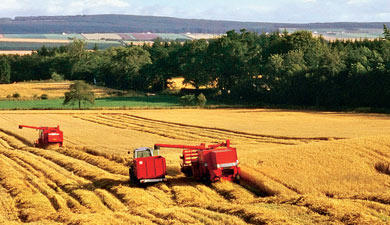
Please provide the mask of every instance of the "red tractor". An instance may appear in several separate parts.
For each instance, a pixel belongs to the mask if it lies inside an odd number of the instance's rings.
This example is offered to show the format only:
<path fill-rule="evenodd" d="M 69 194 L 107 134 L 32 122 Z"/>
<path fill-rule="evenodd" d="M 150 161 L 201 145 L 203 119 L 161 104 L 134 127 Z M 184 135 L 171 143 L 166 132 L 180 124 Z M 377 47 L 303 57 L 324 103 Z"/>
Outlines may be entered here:
<path fill-rule="evenodd" d="M 165 175 L 167 174 L 166 167 L 166 162 L 165 157 L 159 156 L 159 150 L 153 150 L 147 147 L 142 147 L 134 150 L 132 165 L 129 169 L 130 183 L 135 184 L 141 184 L 155 182 L 166 181 Z"/>
<path fill-rule="evenodd" d="M 214 182 L 222 179 L 239 183 L 240 179 L 240 169 L 238 165 L 237 153 L 235 148 L 230 147 L 230 142 L 228 139 L 227 141 L 219 144 L 209 145 L 207 146 L 203 143 L 198 146 L 177 145 L 165 144 L 155 144 L 154 149 L 158 151 L 161 147 L 170 148 L 179 148 L 183 149 L 182 155 L 180 158 L 183 160 L 181 164 L 181 171 L 187 176 L 192 176 L 198 180 L 203 180 L 207 182 Z"/>
<path fill-rule="evenodd" d="M 63 133 L 59 128 L 59 126 L 55 127 L 39 127 L 23 125 L 19 125 L 19 129 L 25 128 L 29 128 L 39 130 L 39 139 L 34 142 L 34 146 L 37 147 L 42 148 L 46 148 L 50 146 L 56 146 L 54 145 L 61 147 L 63 146 Z"/>

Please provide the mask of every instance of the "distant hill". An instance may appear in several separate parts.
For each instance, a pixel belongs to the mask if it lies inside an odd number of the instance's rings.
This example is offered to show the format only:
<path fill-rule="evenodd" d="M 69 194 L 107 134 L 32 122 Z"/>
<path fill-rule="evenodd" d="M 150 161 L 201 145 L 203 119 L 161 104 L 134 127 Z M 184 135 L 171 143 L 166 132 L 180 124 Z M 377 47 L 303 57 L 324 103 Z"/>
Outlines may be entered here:
<path fill-rule="evenodd" d="M 38 16 L 30 17 L 0 18 L 0 34 L 23 34 L 60 33 L 64 32 L 69 33 L 118 33 L 141 32 L 166 33 L 210 33 L 215 34 L 224 33 L 230 30 L 239 30 L 244 28 L 251 31 L 258 32 L 270 32 L 281 28 L 302 29 L 308 29 L 312 30 L 319 29 L 341 29 L 348 30 L 371 29 L 383 29 L 383 23 L 354 23 L 350 22 L 336 23 L 313 23 L 303 24 L 281 23 L 246 22 L 224 21 L 193 19 L 182 19 L 170 17 L 141 16 L 129 15 L 120 15 L 108 14 L 106 15 L 87 15 L 65 16 Z"/>

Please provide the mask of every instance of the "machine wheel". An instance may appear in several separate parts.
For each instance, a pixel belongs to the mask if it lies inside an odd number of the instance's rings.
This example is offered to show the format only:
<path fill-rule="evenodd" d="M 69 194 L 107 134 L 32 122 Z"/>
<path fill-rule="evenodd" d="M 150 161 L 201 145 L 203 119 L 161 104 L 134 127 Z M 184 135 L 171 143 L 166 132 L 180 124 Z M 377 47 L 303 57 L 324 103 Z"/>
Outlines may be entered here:
<path fill-rule="evenodd" d="M 201 181 L 206 185 L 210 185 L 212 182 L 209 174 L 206 174 L 201 177 Z"/>
<path fill-rule="evenodd" d="M 129 169 L 129 184 L 130 184 L 134 183 L 131 181 L 133 180 L 132 171 L 130 167 Z"/>
<path fill-rule="evenodd" d="M 184 174 L 186 177 L 190 177 L 193 176 L 192 169 L 190 168 L 183 168 L 182 166 L 181 170 Z"/>
<path fill-rule="evenodd" d="M 240 175 L 237 175 L 235 178 L 234 182 L 238 184 L 240 184 L 240 178 L 241 180 Z"/>
<path fill-rule="evenodd" d="M 131 184 L 135 184 L 135 179 L 132 168 L 129 168 L 129 176 L 130 178 L 129 183 Z"/>
<path fill-rule="evenodd" d="M 140 185 L 139 179 L 134 175 L 133 170 L 132 168 L 129 168 L 129 173 L 130 179 L 129 183 L 132 184 L 136 185 Z"/>

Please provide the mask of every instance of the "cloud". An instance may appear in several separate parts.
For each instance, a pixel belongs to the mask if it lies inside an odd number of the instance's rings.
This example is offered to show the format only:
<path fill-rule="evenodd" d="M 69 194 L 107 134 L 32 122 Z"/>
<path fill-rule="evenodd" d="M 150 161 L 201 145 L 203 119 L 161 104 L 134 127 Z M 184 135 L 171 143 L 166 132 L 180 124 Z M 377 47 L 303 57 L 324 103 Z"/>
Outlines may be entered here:
<path fill-rule="evenodd" d="M 352 5 L 357 4 L 367 3 L 370 1 L 368 0 L 348 0 L 347 3 L 348 4 Z"/>

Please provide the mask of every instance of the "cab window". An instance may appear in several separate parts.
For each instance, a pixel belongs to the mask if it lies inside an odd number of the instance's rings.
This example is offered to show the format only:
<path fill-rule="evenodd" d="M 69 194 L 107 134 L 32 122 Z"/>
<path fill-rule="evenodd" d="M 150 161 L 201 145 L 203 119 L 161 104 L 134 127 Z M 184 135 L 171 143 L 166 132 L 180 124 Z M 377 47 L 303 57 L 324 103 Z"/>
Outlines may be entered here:
<path fill-rule="evenodd" d="M 136 158 L 139 158 L 148 157 L 152 156 L 150 151 L 148 150 L 145 150 L 141 151 L 136 151 Z"/>

